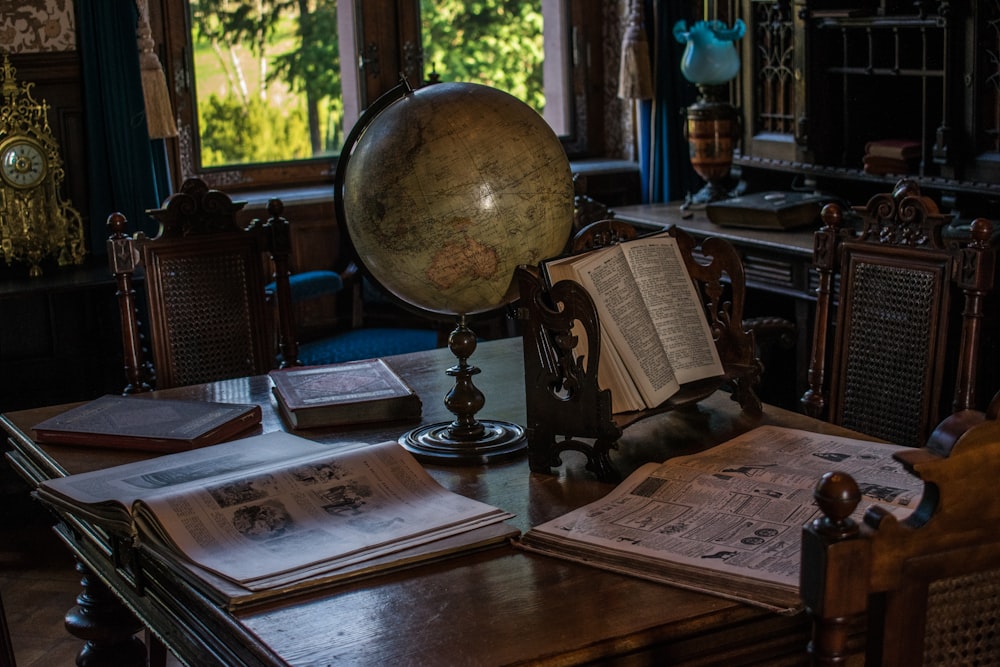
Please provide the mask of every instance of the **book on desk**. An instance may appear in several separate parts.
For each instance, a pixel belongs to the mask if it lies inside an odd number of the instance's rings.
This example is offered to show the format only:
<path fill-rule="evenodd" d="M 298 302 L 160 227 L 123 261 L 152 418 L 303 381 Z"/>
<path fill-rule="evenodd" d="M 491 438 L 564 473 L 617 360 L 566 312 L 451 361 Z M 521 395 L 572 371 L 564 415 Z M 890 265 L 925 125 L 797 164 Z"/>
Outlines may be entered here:
<path fill-rule="evenodd" d="M 65 411 L 34 426 L 34 438 L 39 442 L 148 451 L 162 453 L 176 452 L 220 443 L 233 438 L 249 435 L 261 425 L 262 413 L 259 405 L 158 398 L 143 395 L 135 396 L 106 395 Z"/>
<path fill-rule="evenodd" d="M 788 230 L 817 225 L 822 206 L 830 201 L 830 197 L 813 193 L 769 191 L 714 201 L 706 205 L 705 212 L 710 222 L 723 226 L 757 229 Z"/>
<path fill-rule="evenodd" d="M 199 588 L 206 596 L 232 609 L 479 548 L 505 543 L 519 532 L 507 523 L 510 513 L 443 489 L 397 442 L 327 446 L 287 433 L 275 432 L 223 444 L 42 482 L 36 491 L 38 499 L 62 511 L 79 516 L 138 545 L 146 555 Z"/>
<path fill-rule="evenodd" d="M 296 367 L 273 370 L 268 374 L 274 384 L 273 391 L 280 413 L 289 425 L 296 429 L 410 419 L 419 419 L 422 411 L 421 400 L 411 387 L 380 358 L 318 366 Z"/>
<path fill-rule="evenodd" d="M 865 509 L 874 502 L 901 516 L 913 512 L 922 495 L 923 483 L 892 458 L 894 453 L 907 447 L 765 425 L 697 454 L 680 456 L 641 467 L 604 498 L 528 530 L 517 543 L 525 549 L 786 612 L 800 610 L 799 573 L 802 526 L 819 513 L 811 493 L 823 473 L 834 470 L 850 473 L 858 482 L 866 501 L 860 504 L 854 518 L 859 521 Z"/>
<path fill-rule="evenodd" d="M 549 286 L 566 279 L 579 283 L 592 299 L 599 317 L 601 339 L 598 373 L 599 384 L 611 392 L 612 410 L 616 413 L 637 411 L 658 406 L 678 392 L 683 383 L 723 375 L 724 371 L 703 304 L 687 271 L 677 240 L 666 232 L 610 245 L 583 253 L 549 260 L 541 265 Z M 582 327 L 574 326 L 573 334 L 581 338 L 576 349 L 587 350 L 586 334 Z"/>

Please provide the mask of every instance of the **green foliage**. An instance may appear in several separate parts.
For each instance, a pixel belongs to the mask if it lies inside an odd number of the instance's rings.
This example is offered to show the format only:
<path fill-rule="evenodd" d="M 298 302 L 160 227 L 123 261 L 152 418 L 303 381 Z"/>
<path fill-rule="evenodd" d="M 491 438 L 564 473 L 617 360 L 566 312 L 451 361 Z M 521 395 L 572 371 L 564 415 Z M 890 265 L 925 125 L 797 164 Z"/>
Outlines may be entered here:
<path fill-rule="evenodd" d="M 193 42 L 198 46 L 195 53 L 202 164 L 207 167 L 312 158 L 316 154 L 335 154 L 343 141 L 343 108 L 340 78 L 336 0 L 191 0 Z M 205 82 L 202 75 L 210 73 L 212 83 Z"/>
<path fill-rule="evenodd" d="M 462 81 L 480 83 L 507 91 L 541 112 L 545 103 L 542 68 L 544 57 L 541 0 L 528 1 L 502 0 L 421 0 L 424 59 L 426 70 L 437 72 L 443 81 Z"/>
<path fill-rule="evenodd" d="M 312 154 L 306 117 L 301 109 L 284 110 L 275 108 L 256 98 L 249 100 L 246 105 L 232 93 L 224 97 L 213 95 L 199 107 L 199 122 L 202 129 L 201 157 L 204 166 L 209 167 L 233 164 L 250 164 L 310 158 Z"/>
<path fill-rule="evenodd" d="M 337 0 L 190 0 L 195 54 L 202 164 L 206 167 L 304 159 L 340 151 L 344 137 L 337 15 Z M 425 68 L 439 73 L 442 80 L 478 82 L 510 92 L 541 112 L 545 104 L 542 74 L 543 50 L 541 0 L 421 0 Z"/>
<path fill-rule="evenodd" d="M 298 25 L 298 45 L 273 59 L 273 68 L 268 76 L 269 81 L 287 82 L 293 91 L 305 94 L 307 105 L 314 106 L 310 114 L 321 127 L 313 127 L 313 137 L 324 137 L 313 141 L 316 153 L 333 153 L 340 149 L 343 139 L 343 107 L 336 0 L 316 0 L 315 5 L 310 12 L 301 14 Z"/>
<path fill-rule="evenodd" d="M 229 44 L 236 43 L 245 44 L 256 48 L 265 44 L 274 37 L 281 14 L 293 4 L 287 0 L 260 0 L 253 2 L 245 2 L 241 0 L 190 0 L 193 32 L 197 32 L 210 41 L 215 40 Z"/>
<path fill-rule="evenodd" d="M 339 45 L 336 6 L 336 0 L 319 0 L 311 13 L 300 15 L 297 47 L 275 57 L 269 80 L 289 81 L 293 90 L 303 92 L 309 91 L 317 98 L 328 97 L 341 98 L 341 87 Z"/>

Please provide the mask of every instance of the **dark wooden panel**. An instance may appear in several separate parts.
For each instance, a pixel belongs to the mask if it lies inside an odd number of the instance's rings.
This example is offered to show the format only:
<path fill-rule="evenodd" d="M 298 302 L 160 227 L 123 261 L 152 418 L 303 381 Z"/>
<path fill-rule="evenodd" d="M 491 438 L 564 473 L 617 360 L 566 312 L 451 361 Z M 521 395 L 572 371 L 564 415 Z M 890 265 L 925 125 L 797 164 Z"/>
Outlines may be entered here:
<path fill-rule="evenodd" d="M 120 329 L 113 284 L 104 266 L 91 269 L 69 269 L 44 276 L 34 281 L 9 279 L 0 282 L 6 288 L 0 292 L 0 321 L 5 323 L 0 333 L 0 411 L 93 398 L 103 393 L 114 393 L 121 390 L 125 382 L 122 363 Z"/>

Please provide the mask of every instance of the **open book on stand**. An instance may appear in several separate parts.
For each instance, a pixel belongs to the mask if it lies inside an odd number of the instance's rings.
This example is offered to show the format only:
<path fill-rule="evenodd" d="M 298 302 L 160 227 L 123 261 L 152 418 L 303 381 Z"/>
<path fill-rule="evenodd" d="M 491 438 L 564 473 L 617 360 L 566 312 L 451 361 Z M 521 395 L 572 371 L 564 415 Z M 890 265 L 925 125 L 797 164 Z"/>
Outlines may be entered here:
<path fill-rule="evenodd" d="M 519 532 L 505 521 L 511 514 L 447 490 L 434 481 L 410 454 L 395 442 L 328 447 L 281 431 L 218 445 L 43 482 L 36 491 L 39 499 L 65 512 L 86 518 L 112 533 L 129 536 L 152 558 L 217 602 L 232 608 L 264 601 L 461 552 L 507 542 Z"/>
<path fill-rule="evenodd" d="M 724 374 L 715 342 L 705 314 L 703 303 L 688 273 L 677 240 L 667 233 L 660 233 L 574 255 L 546 261 L 541 266 L 550 286 L 566 278 L 579 283 L 593 300 L 600 322 L 601 348 L 598 370 L 599 385 L 611 392 L 613 413 L 628 412 L 657 407 L 678 391 L 681 384 Z M 573 334 L 583 337 L 582 327 L 574 326 Z M 581 340 L 576 349 L 586 349 L 586 341 Z"/>
<path fill-rule="evenodd" d="M 781 611 L 793 611 L 800 607 L 798 591 L 802 526 L 819 513 L 811 493 L 823 473 L 833 470 L 847 472 L 856 479 L 864 497 L 854 518 L 859 521 L 865 509 L 874 502 L 900 516 L 910 513 L 921 499 L 923 483 L 891 457 L 904 447 L 765 425 L 703 452 L 642 466 L 604 498 L 527 531 L 518 542 L 523 548 L 649 579 L 743 601 Z"/>

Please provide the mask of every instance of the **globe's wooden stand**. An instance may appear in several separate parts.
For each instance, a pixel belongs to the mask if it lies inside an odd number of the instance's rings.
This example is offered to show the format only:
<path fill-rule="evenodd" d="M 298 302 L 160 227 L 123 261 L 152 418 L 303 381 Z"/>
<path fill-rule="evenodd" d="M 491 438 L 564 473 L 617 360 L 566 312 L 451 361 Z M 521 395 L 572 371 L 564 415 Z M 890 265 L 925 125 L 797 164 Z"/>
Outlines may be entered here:
<path fill-rule="evenodd" d="M 597 376 L 601 340 L 598 313 L 588 293 L 577 283 L 563 280 L 547 290 L 536 267 L 520 267 L 516 272 L 521 298 L 518 315 L 523 327 L 528 454 L 531 471 L 549 473 L 562 463 L 560 453 L 569 449 L 581 452 L 587 456 L 586 468 L 603 481 L 618 481 L 620 476 L 610 458 L 610 450 L 615 449 L 625 427 L 649 416 L 698 403 L 726 383 L 733 389 L 733 397 L 745 411 L 760 415 L 761 403 L 755 392 L 763 368 L 756 355 L 753 333 L 743 327 L 745 280 L 742 263 L 733 247 L 722 239 L 706 238 L 699 252 L 711 262 L 704 264 L 695 259 L 695 241 L 685 232 L 674 227 L 670 233 L 678 240 L 688 271 L 703 297 L 725 375 L 683 385 L 678 393 L 656 408 L 638 412 L 612 414 L 610 390 L 600 388 Z M 619 230 L 611 230 L 612 220 L 592 224 L 591 234 L 601 241 L 589 247 L 619 241 Z M 589 348 L 581 354 L 573 351 L 577 338 L 570 330 L 575 323 L 584 328 Z"/>
<path fill-rule="evenodd" d="M 401 436 L 398 442 L 418 459 L 427 462 L 460 465 L 472 465 L 507 459 L 522 454 L 527 444 L 524 429 L 520 426 L 509 422 L 493 420 L 477 420 L 475 415 L 485 404 L 484 394 L 473 384 L 472 377 L 480 372 L 479 368 L 468 363 L 477 346 L 477 338 L 462 315 L 456 328 L 449 336 L 449 348 L 459 362 L 445 372 L 455 378 L 456 385 L 445 395 L 444 404 L 456 417 L 455 421 L 438 423 L 420 427 Z"/>

